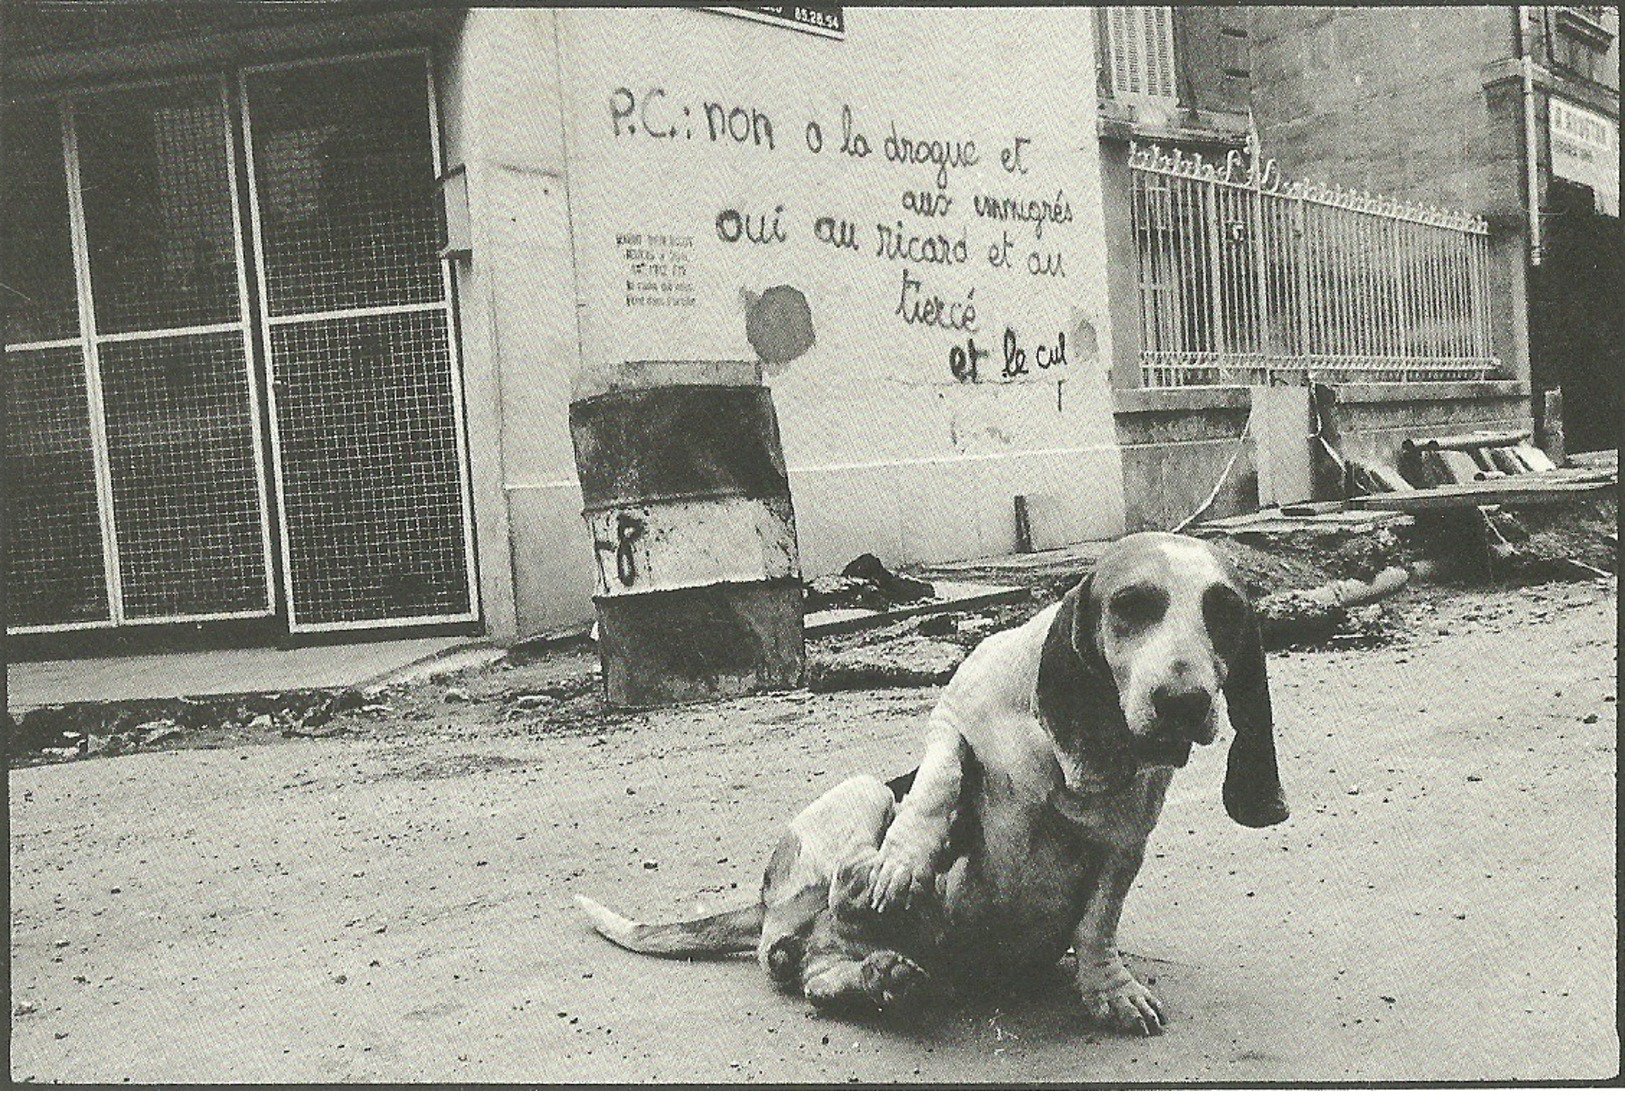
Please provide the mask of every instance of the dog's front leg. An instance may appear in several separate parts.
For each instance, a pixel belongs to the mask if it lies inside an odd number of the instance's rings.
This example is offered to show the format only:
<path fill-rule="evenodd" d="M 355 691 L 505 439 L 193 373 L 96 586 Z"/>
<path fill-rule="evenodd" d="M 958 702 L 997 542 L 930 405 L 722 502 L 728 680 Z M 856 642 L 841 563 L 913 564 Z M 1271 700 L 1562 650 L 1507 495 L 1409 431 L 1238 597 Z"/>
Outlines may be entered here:
<path fill-rule="evenodd" d="M 1125 968 L 1117 948 L 1117 929 L 1125 901 L 1143 861 L 1144 844 L 1112 849 L 1107 858 L 1074 936 L 1077 965 L 1076 982 L 1087 1010 L 1096 1023 L 1120 1030 L 1148 1035 L 1160 1032 L 1165 1022 L 1162 1003 Z"/>
<path fill-rule="evenodd" d="M 932 888 L 947 851 L 949 832 L 959 803 L 964 760 L 969 747 L 956 728 L 943 720 L 932 724 L 924 756 L 909 793 L 904 797 L 880 847 L 869 890 L 872 907 L 882 913 L 895 906 L 907 907 Z"/>

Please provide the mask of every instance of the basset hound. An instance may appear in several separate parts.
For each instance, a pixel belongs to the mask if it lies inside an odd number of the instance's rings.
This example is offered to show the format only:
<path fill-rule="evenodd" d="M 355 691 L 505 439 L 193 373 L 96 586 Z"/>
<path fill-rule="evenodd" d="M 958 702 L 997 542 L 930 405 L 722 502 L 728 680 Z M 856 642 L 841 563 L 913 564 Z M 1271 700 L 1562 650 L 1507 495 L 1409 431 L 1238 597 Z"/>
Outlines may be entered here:
<path fill-rule="evenodd" d="M 1231 735 L 1222 802 L 1235 822 L 1255 828 L 1280 823 L 1288 816 L 1277 771 L 1270 697 L 1258 626 L 1232 568 L 1201 540 L 1161 532 L 1127 535 L 1107 549 L 1091 575 L 1024 625 L 986 638 L 957 670 L 930 716 L 923 758 L 915 771 L 888 784 L 871 776 L 855 776 L 826 793 L 794 819 L 772 855 L 755 905 L 686 922 L 637 924 L 584 897 L 576 898 L 599 933 L 640 953 L 695 956 L 754 951 L 771 979 L 823 1009 L 896 1009 L 923 999 L 933 976 L 958 985 L 987 977 L 1008 978 L 1056 964 L 1071 946 L 1077 956 L 1076 981 L 1089 1016 L 1108 1028 L 1151 1035 L 1166 1023 L 1163 1005 L 1124 967 L 1115 942 L 1120 917 L 1175 770 L 1187 762 L 1192 746 L 1212 744 L 1228 725 Z"/>

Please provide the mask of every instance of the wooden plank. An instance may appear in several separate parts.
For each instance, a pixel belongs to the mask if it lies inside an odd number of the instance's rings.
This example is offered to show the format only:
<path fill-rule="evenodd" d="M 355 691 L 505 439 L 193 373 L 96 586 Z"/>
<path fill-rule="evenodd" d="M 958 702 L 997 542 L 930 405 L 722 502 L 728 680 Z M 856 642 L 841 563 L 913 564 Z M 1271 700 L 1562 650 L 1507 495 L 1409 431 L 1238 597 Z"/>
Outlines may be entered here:
<path fill-rule="evenodd" d="M 1335 501 L 1303 502 L 1280 506 L 1283 516 L 1296 517 L 1327 514 L 1339 512 L 1344 508 L 1344 503 L 1340 500 Z"/>
<path fill-rule="evenodd" d="M 1475 476 L 1482 470 L 1478 463 L 1467 451 L 1454 449 L 1425 450 L 1424 465 L 1442 473 L 1440 477 L 1451 483 L 1459 484 L 1475 482 Z"/>
<path fill-rule="evenodd" d="M 1521 431 L 1477 431 L 1467 434 L 1403 440 L 1401 444 L 1403 450 L 1469 450 L 1488 447 L 1511 446 L 1527 441 L 1530 436 L 1529 430 Z"/>
<path fill-rule="evenodd" d="M 1349 505 L 1358 508 L 1374 508 L 1398 510 L 1409 513 L 1473 507 L 1492 504 L 1525 505 L 1555 504 L 1614 489 L 1614 482 L 1530 481 L 1537 477 L 1531 476 L 1446 485 L 1418 490 L 1390 492 L 1351 499 Z"/>

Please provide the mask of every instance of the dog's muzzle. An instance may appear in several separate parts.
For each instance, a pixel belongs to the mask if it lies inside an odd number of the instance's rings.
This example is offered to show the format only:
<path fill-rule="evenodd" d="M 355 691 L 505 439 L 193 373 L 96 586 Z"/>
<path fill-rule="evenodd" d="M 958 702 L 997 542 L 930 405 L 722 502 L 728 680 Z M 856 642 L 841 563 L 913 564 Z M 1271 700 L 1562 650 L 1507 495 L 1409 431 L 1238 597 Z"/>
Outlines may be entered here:
<path fill-rule="evenodd" d="M 1215 738 L 1213 694 L 1203 689 L 1181 691 L 1159 688 L 1151 694 L 1153 717 L 1149 733 L 1136 739 L 1134 746 L 1135 757 L 1142 766 L 1164 766 L 1183 767 L 1188 761 L 1192 746 L 1210 744 Z"/>

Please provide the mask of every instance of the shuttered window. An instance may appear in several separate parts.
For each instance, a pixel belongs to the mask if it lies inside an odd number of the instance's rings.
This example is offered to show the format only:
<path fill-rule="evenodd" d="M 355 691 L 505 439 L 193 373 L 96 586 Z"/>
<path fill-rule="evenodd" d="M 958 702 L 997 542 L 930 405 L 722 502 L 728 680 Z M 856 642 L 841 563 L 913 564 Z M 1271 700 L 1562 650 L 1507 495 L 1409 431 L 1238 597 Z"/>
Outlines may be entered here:
<path fill-rule="evenodd" d="M 1107 9 L 1108 54 L 1113 96 L 1151 98 L 1172 100 L 1176 98 L 1176 83 L 1174 62 L 1173 11 L 1172 7 L 1115 7 Z"/>

